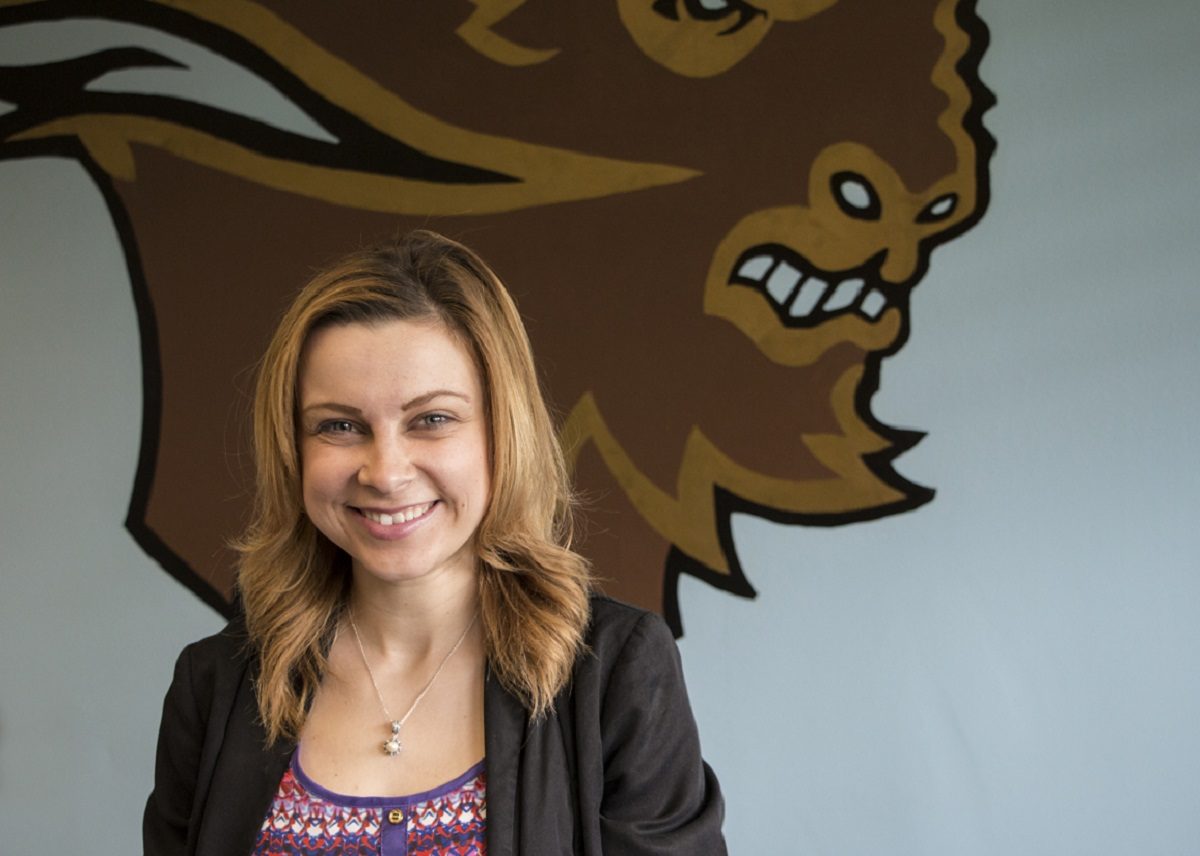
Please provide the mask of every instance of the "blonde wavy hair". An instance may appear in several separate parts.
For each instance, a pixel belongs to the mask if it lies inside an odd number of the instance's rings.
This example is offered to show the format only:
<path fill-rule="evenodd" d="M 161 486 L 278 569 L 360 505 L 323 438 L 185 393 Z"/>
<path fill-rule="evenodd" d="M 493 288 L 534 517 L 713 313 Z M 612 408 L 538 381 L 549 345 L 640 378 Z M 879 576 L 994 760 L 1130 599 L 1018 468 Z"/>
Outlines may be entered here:
<path fill-rule="evenodd" d="M 515 305 L 499 278 L 473 251 L 434 232 L 420 231 L 353 253 L 314 275 L 284 314 L 259 367 L 254 401 L 253 440 L 257 478 L 253 520 L 236 545 L 240 555 L 238 585 L 250 640 L 261 665 L 256 684 L 258 708 L 270 742 L 297 737 L 327 664 L 327 653 L 346 606 L 350 583 L 350 558 L 323 535 L 304 513 L 297 429 L 299 360 L 310 334 L 323 326 L 404 319 L 438 321 L 463 340 L 475 359 L 485 393 L 491 456 L 491 500 L 476 534 L 480 608 L 488 665 L 494 677 L 522 702 L 533 719 L 545 714 L 569 679 L 589 617 L 590 571 L 585 559 L 571 550 L 573 499 L 564 458 L 538 382 L 529 341 Z"/>

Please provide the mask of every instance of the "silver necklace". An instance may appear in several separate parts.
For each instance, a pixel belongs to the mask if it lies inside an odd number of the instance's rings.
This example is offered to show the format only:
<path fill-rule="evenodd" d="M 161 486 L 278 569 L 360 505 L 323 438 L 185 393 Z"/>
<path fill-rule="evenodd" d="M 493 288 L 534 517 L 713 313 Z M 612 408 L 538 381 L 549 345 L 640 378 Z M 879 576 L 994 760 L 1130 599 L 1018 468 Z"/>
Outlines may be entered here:
<path fill-rule="evenodd" d="M 365 667 L 382 709 L 390 723 L 390 737 L 382 745 L 383 752 L 389 756 L 396 756 L 403 748 L 400 738 L 400 731 L 432 687 L 449 661 L 460 648 L 478 617 L 477 611 L 454 645 L 443 659 L 432 676 L 401 718 L 395 719 L 389 710 L 367 659 L 358 629 L 354 620 L 352 610 L 348 610 L 348 616 Z"/>

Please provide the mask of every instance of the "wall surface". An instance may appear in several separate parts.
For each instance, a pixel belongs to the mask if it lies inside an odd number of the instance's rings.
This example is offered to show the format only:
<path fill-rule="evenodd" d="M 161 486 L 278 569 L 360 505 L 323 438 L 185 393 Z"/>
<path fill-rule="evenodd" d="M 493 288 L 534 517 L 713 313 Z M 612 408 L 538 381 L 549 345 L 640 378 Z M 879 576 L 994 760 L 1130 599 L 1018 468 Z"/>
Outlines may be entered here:
<path fill-rule="evenodd" d="M 1186 0 L 1143 3 L 1010 1 L 979 4 L 993 37 L 980 74 L 999 99 L 984 121 L 996 139 L 990 210 L 974 231 L 940 249 L 913 299 L 913 335 L 901 353 L 886 361 L 874 409 L 889 422 L 928 433 L 897 465 L 905 476 L 937 489 L 937 499 L 913 512 L 873 522 L 826 528 L 786 527 L 741 515 L 733 535 L 757 599 L 736 599 L 685 576 L 680 583 L 683 655 L 707 754 L 727 790 L 729 839 L 733 853 L 918 854 L 1172 854 L 1192 851 L 1200 835 L 1200 573 L 1193 544 L 1200 499 L 1200 456 L 1190 430 L 1200 420 L 1199 249 L 1200 190 L 1195 141 L 1200 130 L 1200 9 Z M 217 614 L 160 571 L 123 528 L 142 424 L 138 330 L 125 262 L 95 185 L 75 161 L 50 157 L 0 161 L 0 754 L 0 822 L 7 854 L 81 850 L 98 854 L 138 852 L 140 810 L 149 786 L 160 699 L 180 646 L 221 626 Z"/>
<path fill-rule="evenodd" d="M 1200 10 L 1188 3 L 991 3 L 980 4 L 994 37 L 980 73 L 999 98 L 985 122 L 998 140 L 990 211 L 975 232 L 940 250 L 913 300 L 914 334 L 903 352 L 886 363 L 877 409 L 888 421 L 929 432 L 898 464 L 907 477 L 938 488 L 936 500 L 911 514 L 843 529 L 789 529 L 741 518 L 735 531 L 760 597 L 731 607 L 701 585 L 687 580 L 680 605 L 688 619 L 682 644 L 710 758 L 730 786 L 728 832 L 735 852 L 854 854 L 1161 854 L 1195 852 L 1199 831 L 1200 572 L 1194 540 L 1200 505 L 1200 456 L 1193 434 L 1200 412 L 1196 222 L 1200 222 L 1200 176 L 1196 156 L 1200 64 L 1189 47 L 1200 34 Z M 763 825 L 775 815 L 794 825 L 793 845 L 771 845 Z"/>

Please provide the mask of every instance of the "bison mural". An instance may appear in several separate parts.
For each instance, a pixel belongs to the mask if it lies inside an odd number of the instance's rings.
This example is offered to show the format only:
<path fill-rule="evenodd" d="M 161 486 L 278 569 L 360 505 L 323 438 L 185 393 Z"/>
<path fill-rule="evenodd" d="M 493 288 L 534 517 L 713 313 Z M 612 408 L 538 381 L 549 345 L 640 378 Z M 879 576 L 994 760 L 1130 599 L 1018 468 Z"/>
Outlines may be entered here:
<path fill-rule="evenodd" d="M 145 395 L 142 452 L 126 523 L 144 549 L 206 601 L 227 613 L 233 592 L 233 555 L 226 545 L 245 519 L 248 477 L 244 428 L 251 371 L 279 311 L 312 268 L 360 243 L 417 226 L 436 228 L 475 247 L 507 279 L 526 318 L 588 509 L 584 544 L 609 592 L 665 613 L 679 630 L 674 581 L 684 572 L 741 595 L 753 594 L 730 535 L 730 516 L 741 510 L 793 524 L 832 526 L 902 512 L 930 500 L 933 490 L 907 482 L 891 464 L 919 435 L 881 424 L 870 412 L 882 360 L 902 347 L 911 329 L 913 296 L 936 247 L 969 229 L 985 212 L 991 142 L 980 119 L 993 100 L 976 75 L 987 33 L 969 0 L 513 0 L 356 2 L 212 0 L 85 2 L 0 2 L 0 158 L 58 155 L 81 160 L 104 192 L 128 261 L 141 328 Z"/>

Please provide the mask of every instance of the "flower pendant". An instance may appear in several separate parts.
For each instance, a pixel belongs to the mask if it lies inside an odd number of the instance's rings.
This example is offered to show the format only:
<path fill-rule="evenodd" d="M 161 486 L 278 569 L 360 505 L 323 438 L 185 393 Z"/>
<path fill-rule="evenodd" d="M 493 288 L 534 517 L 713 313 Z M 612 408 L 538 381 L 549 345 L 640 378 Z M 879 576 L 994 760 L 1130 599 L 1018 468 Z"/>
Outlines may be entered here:
<path fill-rule="evenodd" d="M 400 721 L 391 721 L 391 730 L 392 734 L 390 738 L 382 744 L 382 748 L 385 754 L 389 756 L 397 756 L 403 747 L 399 737 L 401 726 Z"/>

